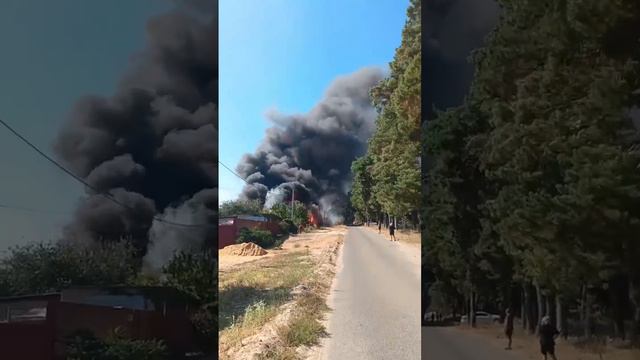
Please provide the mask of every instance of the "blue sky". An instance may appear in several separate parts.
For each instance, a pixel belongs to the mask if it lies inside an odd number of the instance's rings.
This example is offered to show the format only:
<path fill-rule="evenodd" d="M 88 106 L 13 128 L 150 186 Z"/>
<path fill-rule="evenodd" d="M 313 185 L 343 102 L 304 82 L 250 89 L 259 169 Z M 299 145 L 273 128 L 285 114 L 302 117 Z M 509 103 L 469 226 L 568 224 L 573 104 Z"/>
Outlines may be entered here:
<path fill-rule="evenodd" d="M 75 101 L 86 93 L 108 95 L 112 93 L 131 56 L 144 45 L 145 25 L 148 18 L 169 8 L 169 0 L 103 1 L 51 0 L 3 0 L 0 6 L 0 117 L 49 154 L 54 137 Z M 10 246 L 30 242 L 56 239 L 62 226 L 68 222 L 82 191 L 81 186 L 26 147 L 4 129 L 0 127 L 0 204 L 41 210 L 45 213 L 32 213 L 0 208 L 0 252 Z"/>
<path fill-rule="evenodd" d="M 395 50 L 400 44 L 408 0 L 272 0 L 268 1 L 246 0 L 220 0 L 219 17 L 220 21 L 219 62 L 220 83 L 219 126 L 219 159 L 234 170 L 243 154 L 255 151 L 269 125 L 264 115 L 267 110 L 275 108 L 284 113 L 307 113 L 322 96 L 324 91 L 336 76 L 347 74 L 366 66 L 386 67 L 393 57 Z M 243 182 L 221 166 L 219 170 L 219 202 L 235 199 L 242 189 Z"/>

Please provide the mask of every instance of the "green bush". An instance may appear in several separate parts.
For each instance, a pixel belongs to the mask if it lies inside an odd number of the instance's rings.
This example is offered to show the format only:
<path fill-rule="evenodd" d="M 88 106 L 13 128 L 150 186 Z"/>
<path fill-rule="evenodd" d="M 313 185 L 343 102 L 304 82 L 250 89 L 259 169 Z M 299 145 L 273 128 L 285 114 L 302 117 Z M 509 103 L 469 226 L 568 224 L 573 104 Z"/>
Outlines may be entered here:
<path fill-rule="evenodd" d="M 113 335 L 105 340 L 98 339 L 89 330 L 81 330 L 76 332 L 69 337 L 67 343 L 67 360 L 128 360 L 132 359 L 141 360 L 164 360 L 169 359 L 169 353 L 167 347 L 163 341 L 159 340 L 137 340 L 128 338 L 118 333 L 117 328 Z"/>
<path fill-rule="evenodd" d="M 195 332 L 196 342 L 202 351 L 206 353 L 213 353 L 217 344 L 211 340 L 217 336 L 218 326 L 217 322 L 218 320 L 218 313 L 213 303 L 201 307 L 192 315 L 191 319 Z"/>
<path fill-rule="evenodd" d="M 275 244 L 276 238 L 272 235 L 270 231 L 258 229 L 241 228 L 239 237 L 236 242 L 241 243 L 252 242 L 264 248 L 270 248 Z"/>
<path fill-rule="evenodd" d="M 104 354 L 104 360 L 130 360 L 134 359 L 139 360 L 162 360 L 169 359 L 168 349 L 162 340 L 135 340 L 123 338 L 115 338 L 107 341 Z"/>
<path fill-rule="evenodd" d="M 211 250 L 199 253 L 190 254 L 182 252 L 177 253 L 168 265 L 164 267 L 163 272 L 166 277 L 165 285 L 175 288 L 195 300 L 199 307 L 191 317 L 191 322 L 194 327 L 196 343 L 201 350 L 208 354 L 215 351 L 215 344 L 212 340 L 217 334 L 217 280 L 217 261 Z"/>
<path fill-rule="evenodd" d="M 297 227 L 291 221 L 285 220 L 287 221 L 283 221 L 279 222 L 280 232 L 283 234 L 297 233 Z"/>
<path fill-rule="evenodd" d="M 69 336 L 67 339 L 66 355 L 68 360 L 77 360 L 94 359 L 99 360 L 104 358 L 105 345 L 103 341 L 95 337 L 91 331 L 87 330 L 78 330 Z"/>

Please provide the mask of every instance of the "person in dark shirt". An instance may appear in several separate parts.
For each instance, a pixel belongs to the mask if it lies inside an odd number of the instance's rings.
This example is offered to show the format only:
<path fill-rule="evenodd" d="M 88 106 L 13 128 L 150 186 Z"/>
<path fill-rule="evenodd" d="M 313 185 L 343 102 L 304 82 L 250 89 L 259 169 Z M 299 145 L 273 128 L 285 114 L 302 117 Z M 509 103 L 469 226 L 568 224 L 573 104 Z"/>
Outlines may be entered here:
<path fill-rule="evenodd" d="M 508 340 L 508 345 L 506 349 L 507 350 L 511 350 L 512 348 L 512 339 L 514 328 L 514 318 L 510 308 L 507 308 L 506 311 L 504 322 L 504 331 L 506 336 Z"/>
<path fill-rule="evenodd" d="M 389 240 L 393 241 L 397 241 L 397 240 L 395 236 L 395 226 L 393 222 L 392 222 L 389 227 L 389 230 L 391 239 Z"/>
<path fill-rule="evenodd" d="M 550 316 L 544 316 L 541 322 L 541 325 L 539 333 L 540 338 L 541 352 L 544 356 L 544 359 L 547 360 L 548 354 L 553 360 L 557 360 L 555 353 L 555 339 L 559 333 L 555 326 L 551 322 Z"/>

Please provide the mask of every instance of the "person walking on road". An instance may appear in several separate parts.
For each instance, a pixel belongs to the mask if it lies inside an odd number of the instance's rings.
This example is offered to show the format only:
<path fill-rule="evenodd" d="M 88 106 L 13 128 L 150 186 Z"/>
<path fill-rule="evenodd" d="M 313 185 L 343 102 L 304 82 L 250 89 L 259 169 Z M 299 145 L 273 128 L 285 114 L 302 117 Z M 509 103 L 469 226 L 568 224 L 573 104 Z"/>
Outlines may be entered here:
<path fill-rule="evenodd" d="M 395 226 L 393 222 L 392 221 L 389 227 L 390 237 L 391 242 L 392 241 L 397 241 L 396 237 L 395 236 Z"/>
<path fill-rule="evenodd" d="M 510 308 L 507 308 L 506 310 L 504 322 L 504 331 L 506 336 L 508 340 L 508 346 L 504 349 L 508 350 L 512 350 L 512 339 L 514 328 L 514 318 Z"/>
<path fill-rule="evenodd" d="M 541 352 L 543 355 L 545 360 L 547 360 L 549 355 L 553 360 L 557 360 L 555 353 L 555 340 L 559 333 L 555 326 L 551 322 L 551 318 L 547 315 L 542 318 L 540 330 L 540 338 Z"/>

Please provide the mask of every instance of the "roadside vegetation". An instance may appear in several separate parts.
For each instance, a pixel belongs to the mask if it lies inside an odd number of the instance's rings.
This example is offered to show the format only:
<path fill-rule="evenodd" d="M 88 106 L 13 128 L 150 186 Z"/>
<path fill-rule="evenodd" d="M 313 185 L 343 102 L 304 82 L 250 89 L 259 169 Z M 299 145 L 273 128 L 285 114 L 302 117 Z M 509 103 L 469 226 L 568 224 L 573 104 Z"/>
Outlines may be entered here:
<path fill-rule="evenodd" d="M 640 230 L 640 145 L 638 108 L 640 104 L 639 2 L 630 0 L 612 2 L 590 1 L 541 1 L 517 2 L 504 0 L 500 24 L 473 57 L 476 69 L 473 85 L 463 105 L 437 113 L 427 124 L 424 146 L 428 167 L 423 179 L 426 187 L 423 212 L 423 263 L 432 309 L 446 313 L 469 313 L 472 325 L 476 308 L 501 313 L 508 307 L 513 308 L 528 333 L 535 333 L 542 316 L 549 313 L 564 335 L 587 339 L 612 338 L 623 344 L 640 343 L 640 244 L 637 237 Z"/>
<path fill-rule="evenodd" d="M 234 347 L 238 347 L 243 340 L 259 333 L 263 327 L 281 314 L 283 305 L 293 303 L 292 310 L 285 322 L 278 325 L 276 330 L 279 340 L 276 345 L 260 356 L 265 359 L 299 359 L 296 351 L 297 347 L 315 345 L 326 332 L 320 320 L 327 309 L 325 300 L 331 279 L 319 279 L 315 270 L 318 265 L 304 250 L 281 255 L 268 260 L 255 262 L 220 274 L 220 288 L 219 292 L 220 302 L 220 355 L 223 360 L 228 350 Z"/>
<path fill-rule="evenodd" d="M 237 244 L 251 242 L 256 244 L 265 249 L 271 248 L 277 246 L 281 243 L 276 236 L 271 233 L 270 231 L 266 230 L 247 228 L 242 228 L 236 241 Z"/>
<path fill-rule="evenodd" d="M 380 221 L 387 225 L 394 220 L 399 227 L 411 227 L 417 230 L 420 226 L 419 214 L 421 195 L 420 167 L 421 145 L 421 25 L 420 21 L 421 5 L 420 0 L 412 0 L 407 11 L 407 20 L 403 29 L 401 46 L 396 50 L 393 60 L 390 64 L 390 74 L 371 90 L 371 99 L 378 113 L 374 134 L 369 141 L 367 152 L 352 163 L 353 184 L 350 196 L 356 222 Z"/>
<path fill-rule="evenodd" d="M 141 360 L 170 360 L 170 355 L 166 345 L 163 341 L 155 340 L 138 340 L 130 339 L 120 334 L 116 328 L 112 335 L 103 340 L 95 337 L 91 332 L 83 331 L 79 331 L 69 336 L 67 343 L 67 360 L 128 360 L 132 359 Z"/>

